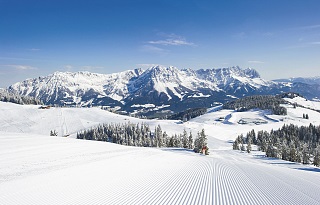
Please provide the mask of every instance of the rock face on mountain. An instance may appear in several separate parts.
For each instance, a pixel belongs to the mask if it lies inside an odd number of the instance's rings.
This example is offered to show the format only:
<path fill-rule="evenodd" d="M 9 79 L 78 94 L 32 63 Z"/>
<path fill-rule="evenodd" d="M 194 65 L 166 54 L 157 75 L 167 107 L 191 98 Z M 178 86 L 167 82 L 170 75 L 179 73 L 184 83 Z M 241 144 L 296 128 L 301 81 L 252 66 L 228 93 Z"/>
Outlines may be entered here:
<path fill-rule="evenodd" d="M 282 83 L 263 80 L 257 71 L 251 68 L 243 69 L 236 67 L 200 70 L 184 69 L 181 70 L 174 67 L 155 66 L 145 70 L 137 69 L 111 74 L 99 74 L 87 72 L 56 72 L 48 76 L 30 79 L 12 85 L 7 89 L 11 92 L 15 92 L 21 95 L 31 96 L 41 100 L 46 104 L 50 104 L 76 106 L 102 106 L 117 107 L 123 111 L 132 112 L 144 110 L 161 112 L 166 111 L 175 112 L 194 107 L 207 107 L 216 102 L 224 102 L 233 99 L 249 95 L 262 94 L 274 94 L 283 91 L 294 91 L 295 86 L 299 90 L 307 88 L 301 88 L 301 85 L 309 87 L 307 84 L 294 85 L 294 83 Z"/>

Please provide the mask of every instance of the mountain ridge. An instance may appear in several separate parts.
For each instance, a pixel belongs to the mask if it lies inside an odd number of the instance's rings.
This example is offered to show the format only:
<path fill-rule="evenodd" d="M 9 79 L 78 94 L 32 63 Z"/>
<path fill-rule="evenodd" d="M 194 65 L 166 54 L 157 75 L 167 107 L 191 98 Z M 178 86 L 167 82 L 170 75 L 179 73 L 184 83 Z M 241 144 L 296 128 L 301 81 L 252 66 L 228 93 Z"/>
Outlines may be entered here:
<path fill-rule="evenodd" d="M 316 84 L 320 85 L 320 76 L 316 76 L 312 77 L 293 77 L 286 79 L 285 78 L 281 79 L 276 79 L 272 81 L 279 82 L 296 83 L 298 82 L 299 83 L 311 84 L 310 85 Z"/>
<path fill-rule="evenodd" d="M 116 73 L 108 74 L 91 73 L 87 71 L 71 72 L 62 72 L 58 71 L 48 76 L 31 79 L 16 83 L 7 88 L 9 91 L 19 93 L 20 95 L 31 96 L 41 100 L 45 103 L 62 106 L 106 106 L 114 108 L 130 113 L 137 112 L 137 105 L 152 104 L 154 110 L 158 112 L 162 109 L 162 111 L 176 112 L 195 107 L 208 107 L 217 102 L 222 103 L 237 98 L 250 95 L 263 94 L 277 94 L 280 92 L 288 92 L 298 90 L 309 90 L 308 97 L 313 96 L 311 87 L 306 84 L 300 83 L 284 83 L 264 80 L 256 70 L 252 68 L 243 69 L 238 66 L 226 68 L 191 70 L 193 69 L 179 69 L 172 66 L 166 67 L 157 65 L 144 70 L 139 68 Z M 139 111 L 147 112 L 151 110 L 144 108 Z M 161 109 L 154 109 L 161 107 Z"/>

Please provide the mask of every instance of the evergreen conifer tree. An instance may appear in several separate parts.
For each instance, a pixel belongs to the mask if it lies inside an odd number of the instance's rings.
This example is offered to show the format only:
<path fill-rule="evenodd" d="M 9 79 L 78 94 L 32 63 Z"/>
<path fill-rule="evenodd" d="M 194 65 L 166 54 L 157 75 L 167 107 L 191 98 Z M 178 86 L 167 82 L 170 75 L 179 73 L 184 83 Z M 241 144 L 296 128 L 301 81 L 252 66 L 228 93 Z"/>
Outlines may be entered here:
<path fill-rule="evenodd" d="M 191 132 L 190 130 L 188 141 L 188 147 L 189 149 L 193 149 L 193 137 Z"/>
<path fill-rule="evenodd" d="M 248 141 L 247 148 L 247 152 L 250 153 L 252 151 L 251 142 L 252 141 Z"/>
<path fill-rule="evenodd" d="M 233 143 L 233 150 L 239 150 L 239 137 L 237 137 L 235 141 Z"/>
<path fill-rule="evenodd" d="M 189 142 L 187 134 L 187 132 L 184 128 L 182 136 L 182 144 L 183 148 L 188 148 L 189 146 Z"/>

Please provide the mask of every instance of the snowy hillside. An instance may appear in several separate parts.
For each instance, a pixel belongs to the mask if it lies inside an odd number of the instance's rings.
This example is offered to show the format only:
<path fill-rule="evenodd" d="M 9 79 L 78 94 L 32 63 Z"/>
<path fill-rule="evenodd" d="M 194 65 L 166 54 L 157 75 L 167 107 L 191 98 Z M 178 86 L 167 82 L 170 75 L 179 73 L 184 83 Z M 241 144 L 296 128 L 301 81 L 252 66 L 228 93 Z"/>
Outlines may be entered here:
<path fill-rule="evenodd" d="M 6 116 L 0 118 L 0 131 L 5 132 L 32 133 L 45 135 L 49 135 L 51 130 L 56 130 L 59 136 L 71 135 L 73 138 L 76 132 L 92 127 L 101 123 L 127 123 L 125 122 L 140 123 L 146 121 L 144 120 L 135 118 L 116 114 L 97 108 L 58 108 L 52 107 L 49 109 L 39 109 L 40 106 L 34 105 L 16 105 L 16 104 L 0 102 L 0 112 L 1 116 Z M 161 122 L 166 127 L 170 127 L 178 121 L 161 121 L 151 120 L 148 121 L 152 128 Z M 176 132 L 181 132 L 183 129 L 179 124 Z"/>
<path fill-rule="evenodd" d="M 297 103 L 297 104 L 302 106 L 308 108 L 316 110 L 320 110 L 320 102 L 318 101 L 316 101 L 308 100 L 302 97 L 296 97 L 292 99 L 288 98 L 284 99 L 292 103 Z"/>
<path fill-rule="evenodd" d="M 224 110 L 212 108 L 208 113 L 182 124 L 177 121 L 151 120 L 142 120 L 114 114 L 97 108 L 62 108 L 38 109 L 38 106 L 22 105 L 0 102 L 0 193 L 0 204 L 187 204 L 320 204 L 320 191 L 320 168 L 264 157 L 263 153 L 254 151 L 250 154 L 233 151 L 231 141 L 235 140 L 238 134 L 245 133 L 252 129 L 261 130 L 277 129 L 284 124 L 292 123 L 297 125 L 320 124 L 320 113 L 315 111 L 300 107 L 295 108 L 291 105 L 285 105 L 289 111 L 287 116 L 270 115 L 268 111 L 256 110 L 245 112 L 235 112 L 231 110 Z M 184 129 L 195 133 L 204 128 L 208 136 L 209 156 L 200 155 L 183 149 L 160 148 L 143 148 L 123 146 L 105 142 L 81 140 L 74 139 L 76 132 L 104 122 L 111 123 L 129 122 L 136 123 L 148 123 L 152 128 L 160 124 L 163 130 L 170 134 L 179 133 Z M 53 129 L 58 130 L 59 136 L 69 134 L 69 137 L 53 137 L 48 134 Z M 302 113 L 307 113 L 311 118 L 302 119 Z M 240 124 L 241 119 L 247 123 Z M 257 121 L 264 123 L 257 125 Z"/>

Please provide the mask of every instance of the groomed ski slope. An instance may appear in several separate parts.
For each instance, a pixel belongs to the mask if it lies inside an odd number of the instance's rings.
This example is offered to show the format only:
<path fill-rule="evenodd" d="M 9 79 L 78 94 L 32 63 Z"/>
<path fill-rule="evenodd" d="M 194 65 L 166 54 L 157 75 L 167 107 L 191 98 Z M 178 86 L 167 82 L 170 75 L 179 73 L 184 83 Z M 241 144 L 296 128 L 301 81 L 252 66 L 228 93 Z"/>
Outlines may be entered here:
<path fill-rule="evenodd" d="M 309 110 L 290 110 L 283 122 L 270 120 L 264 125 L 240 125 L 233 122 L 242 117 L 237 113 L 225 110 L 214 113 L 209 113 L 183 124 L 179 124 L 175 121 L 144 121 L 154 125 L 161 124 L 164 130 L 168 130 L 173 133 L 185 128 L 193 132 L 205 127 L 211 154 L 207 156 L 199 155 L 187 150 L 128 147 L 104 142 L 80 140 L 72 138 L 72 132 L 100 122 L 98 121 L 111 122 L 129 121 L 135 120 L 124 116 L 119 116 L 97 109 L 70 109 L 62 110 L 71 137 L 50 137 L 48 131 L 54 127 L 55 120 L 61 119 L 57 113 L 60 108 L 49 110 L 53 114 L 46 113 L 48 120 L 43 122 L 33 121 L 40 119 L 33 113 L 41 111 L 34 106 L 22 106 L 6 103 L 0 103 L 0 204 L 320 204 L 320 169 L 314 167 L 262 157 L 262 153 L 256 151 L 249 154 L 231 150 L 231 144 L 227 141 L 235 138 L 234 134 L 248 131 L 253 128 L 258 129 L 264 127 L 268 129 L 279 127 L 286 122 L 294 122 L 306 125 L 316 118 L 306 121 L 294 116 Z M 265 113 L 258 111 L 244 113 L 246 117 L 263 117 Z M 16 130 L 11 130 L 11 124 L 21 128 Z M 215 121 L 221 116 L 225 116 L 224 121 Z M 309 115 L 316 117 L 316 113 L 310 111 Z M 74 121 L 83 122 L 77 126 Z"/>

